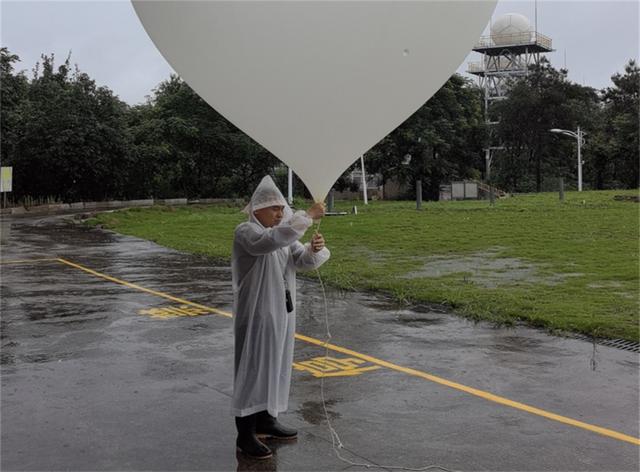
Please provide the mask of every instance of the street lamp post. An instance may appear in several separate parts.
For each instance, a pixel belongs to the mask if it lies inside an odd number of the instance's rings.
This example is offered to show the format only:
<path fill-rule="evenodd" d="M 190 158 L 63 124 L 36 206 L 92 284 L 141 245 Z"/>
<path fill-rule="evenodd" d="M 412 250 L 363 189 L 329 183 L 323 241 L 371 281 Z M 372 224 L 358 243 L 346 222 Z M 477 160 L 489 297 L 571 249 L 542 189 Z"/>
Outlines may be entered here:
<path fill-rule="evenodd" d="M 576 132 L 568 130 L 560 129 L 555 128 L 550 130 L 550 132 L 559 134 L 563 134 L 577 139 L 578 168 L 578 191 L 582 191 L 582 166 L 583 162 L 581 156 L 581 147 L 585 144 L 584 136 L 586 133 L 580 129 L 579 125 Z"/>

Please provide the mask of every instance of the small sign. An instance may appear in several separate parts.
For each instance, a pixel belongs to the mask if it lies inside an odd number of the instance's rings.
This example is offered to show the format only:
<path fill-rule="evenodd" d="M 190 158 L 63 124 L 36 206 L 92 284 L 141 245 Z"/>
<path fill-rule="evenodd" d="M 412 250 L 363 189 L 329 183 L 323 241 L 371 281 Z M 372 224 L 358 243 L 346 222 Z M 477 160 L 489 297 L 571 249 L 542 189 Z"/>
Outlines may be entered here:
<path fill-rule="evenodd" d="M 0 193 L 5 192 L 12 192 L 12 167 L 0 167 Z"/>
<path fill-rule="evenodd" d="M 371 365 L 367 366 L 365 361 L 357 358 L 345 358 L 339 359 L 331 357 L 317 357 L 310 360 L 299 362 L 294 362 L 292 367 L 296 370 L 309 372 L 315 377 L 326 377 L 355 376 L 373 370 L 379 369 L 379 366 Z"/>

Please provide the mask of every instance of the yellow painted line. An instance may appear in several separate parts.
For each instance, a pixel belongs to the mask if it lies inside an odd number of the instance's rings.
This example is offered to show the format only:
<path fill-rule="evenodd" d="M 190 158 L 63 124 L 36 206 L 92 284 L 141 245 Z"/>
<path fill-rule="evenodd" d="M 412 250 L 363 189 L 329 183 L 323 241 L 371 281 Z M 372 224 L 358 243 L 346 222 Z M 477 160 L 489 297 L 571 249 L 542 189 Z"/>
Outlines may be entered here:
<path fill-rule="evenodd" d="M 487 400 L 560 422 L 566 424 L 594 432 L 606 436 L 631 443 L 636 445 L 640 445 L 640 439 L 611 430 L 569 418 L 502 397 L 439 377 L 414 369 L 405 367 L 345 348 L 331 344 L 327 344 L 323 341 L 296 333 L 296 338 L 309 343 L 328 348 L 334 351 L 353 356 L 378 365 L 384 367 L 428 380 Z"/>
<path fill-rule="evenodd" d="M 319 374 L 318 377 L 329 377 L 352 376 L 357 376 L 365 372 L 376 370 L 380 368 L 379 366 L 371 366 L 367 367 L 350 369 L 342 371 L 335 372 L 323 373 Z"/>
<path fill-rule="evenodd" d="M 232 317 L 230 313 L 196 303 L 177 297 L 172 296 L 165 293 L 146 288 L 139 285 L 124 281 L 101 273 L 62 258 L 57 258 L 57 260 L 67 265 L 81 270 L 90 274 L 118 284 L 122 285 L 157 296 L 184 304 L 208 310 L 221 316 Z"/>
<path fill-rule="evenodd" d="M 300 334 L 295 334 L 297 339 L 338 352 L 356 357 L 371 363 L 455 389 L 487 400 L 565 424 L 596 433 L 608 437 L 640 446 L 640 438 L 633 437 L 616 431 L 590 424 L 550 412 L 481 390 L 458 383 L 415 369 L 405 367 L 320 340 Z M 231 313 L 209 307 L 153 290 L 106 275 L 58 257 L 60 262 L 106 280 L 171 300 L 212 311 L 217 314 L 228 317 L 232 317 Z"/>
<path fill-rule="evenodd" d="M 40 259 L 32 259 L 16 260 L 0 261 L 0 264 L 18 264 L 25 263 L 44 262 L 59 261 L 59 259 L 57 258 L 42 258 Z"/>

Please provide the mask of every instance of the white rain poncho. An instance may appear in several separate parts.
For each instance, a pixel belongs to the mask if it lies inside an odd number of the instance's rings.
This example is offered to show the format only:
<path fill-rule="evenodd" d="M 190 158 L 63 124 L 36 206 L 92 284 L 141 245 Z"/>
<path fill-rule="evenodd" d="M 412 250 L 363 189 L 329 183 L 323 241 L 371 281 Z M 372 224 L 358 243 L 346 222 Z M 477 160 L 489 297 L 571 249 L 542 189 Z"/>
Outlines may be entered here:
<path fill-rule="evenodd" d="M 315 254 L 309 244 L 304 245 L 298 241 L 313 223 L 304 211 L 298 211 L 294 214 L 271 178 L 267 176 L 261 180 L 244 212 L 249 214 L 249 221 L 239 224 L 235 231 L 232 255 L 232 267 L 235 364 L 232 412 L 234 416 L 247 416 L 257 412 L 266 410 L 274 417 L 287 409 L 290 386 L 294 346 L 296 289 L 296 271 L 315 269 L 330 258 L 329 250 L 325 248 Z M 284 207 L 284 217 L 279 225 L 266 229 L 253 214 L 255 210 L 276 205 Z M 295 309 L 287 314 L 285 295 L 285 278 Z"/>

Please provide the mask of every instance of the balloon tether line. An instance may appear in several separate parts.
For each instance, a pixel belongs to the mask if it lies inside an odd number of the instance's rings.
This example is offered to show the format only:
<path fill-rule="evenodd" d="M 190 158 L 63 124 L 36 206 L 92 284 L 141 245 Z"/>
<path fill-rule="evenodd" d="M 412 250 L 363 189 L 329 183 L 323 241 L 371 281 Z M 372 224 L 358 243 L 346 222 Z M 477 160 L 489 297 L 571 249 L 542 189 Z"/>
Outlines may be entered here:
<path fill-rule="evenodd" d="M 327 409 L 324 391 L 324 376 L 320 376 L 320 391 L 322 404 L 325 418 L 331 437 L 332 447 L 338 459 L 352 466 L 358 466 L 370 469 L 385 469 L 414 471 L 418 472 L 425 471 L 432 469 L 438 469 L 447 472 L 453 472 L 449 469 L 438 465 L 430 465 L 419 468 L 415 468 L 390 465 L 378 465 L 370 463 L 356 462 L 350 460 L 342 456 L 340 450 L 345 448 L 337 432 L 332 425 Z M 325 358 L 329 357 L 329 342 L 332 337 L 329 324 L 328 306 L 325 288 L 319 269 L 315 269 L 316 274 L 322 291 L 324 307 L 326 332 L 326 337 L 323 345 L 325 349 Z M 322 220 L 318 220 L 315 227 L 315 232 L 317 235 Z"/>

